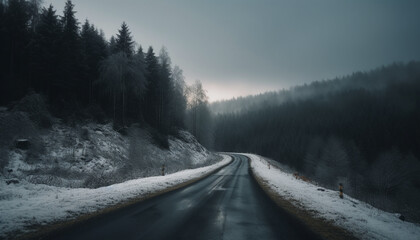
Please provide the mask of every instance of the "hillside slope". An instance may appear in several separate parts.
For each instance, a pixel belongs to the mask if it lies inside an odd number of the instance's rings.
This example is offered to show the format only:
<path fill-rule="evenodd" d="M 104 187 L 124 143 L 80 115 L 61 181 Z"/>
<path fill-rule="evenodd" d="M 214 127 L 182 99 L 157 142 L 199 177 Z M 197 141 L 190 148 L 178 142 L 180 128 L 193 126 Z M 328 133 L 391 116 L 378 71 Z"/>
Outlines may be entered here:
<path fill-rule="evenodd" d="M 169 137 L 169 149 L 162 149 L 155 145 L 147 131 L 137 128 L 128 129 L 129 134 L 125 136 L 113 130 L 111 124 L 96 124 L 92 123 L 71 127 L 65 124 L 55 123 L 51 129 L 38 131 L 38 134 L 18 134 L 14 136 L 15 140 L 8 146 L 1 146 L 3 150 L 2 161 L 4 166 L 0 174 L 0 178 L 63 187 L 99 187 L 135 178 L 160 175 L 163 163 L 167 174 L 184 169 L 201 167 L 213 163 L 218 160 L 218 156 L 213 154 L 199 144 L 192 135 L 184 131 L 179 133 L 180 138 Z M 29 149 L 20 149 L 12 145 L 17 139 L 27 139 L 30 143 Z M 24 113 L 2 113 L 6 114 L 20 114 L 24 117 Z"/>

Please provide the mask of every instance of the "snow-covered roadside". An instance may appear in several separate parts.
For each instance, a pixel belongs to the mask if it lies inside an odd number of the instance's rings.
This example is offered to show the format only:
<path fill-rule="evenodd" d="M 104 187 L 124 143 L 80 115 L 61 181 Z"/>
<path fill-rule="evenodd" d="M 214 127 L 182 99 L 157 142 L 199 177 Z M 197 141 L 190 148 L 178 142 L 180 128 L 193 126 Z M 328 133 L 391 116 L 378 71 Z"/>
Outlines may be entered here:
<path fill-rule="evenodd" d="M 81 188 L 65 188 L 25 182 L 8 185 L 0 181 L 0 238 L 11 237 L 6 234 L 19 230 L 24 232 L 28 231 L 28 227 L 35 224 L 47 224 L 52 222 L 74 218 L 81 214 L 91 213 L 110 206 L 135 198 L 143 197 L 200 177 L 230 162 L 231 157 L 227 155 L 222 155 L 223 159 L 216 164 L 205 167 L 185 170 L 164 176 L 160 176 L 136 179 L 121 183 L 95 189 Z"/>
<path fill-rule="evenodd" d="M 291 173 L 287 173 L 272 167 L 269 170 L 267 161 L 262 157 L 252 154 L 242 154 L 248 156 L 251 160 L 251 166 L 253 173 L 267 183 L 269 187 L 283 198 L 289 200 L 297 207 L 312 211 L 319 217 L 329 220 L 338 226 L 348 230 L 361 239 L 402 239 L 406 240 L 411 239 L 420 239 L 420 225 L 402 221 L 394 214 L 377 209 L 366 203 L 357 200 L 345 195 L 344 199 L 340 199 L 337 191 L 326 189 L 323 192 L 318 190 L 319 186 L 297 179 Z"/>

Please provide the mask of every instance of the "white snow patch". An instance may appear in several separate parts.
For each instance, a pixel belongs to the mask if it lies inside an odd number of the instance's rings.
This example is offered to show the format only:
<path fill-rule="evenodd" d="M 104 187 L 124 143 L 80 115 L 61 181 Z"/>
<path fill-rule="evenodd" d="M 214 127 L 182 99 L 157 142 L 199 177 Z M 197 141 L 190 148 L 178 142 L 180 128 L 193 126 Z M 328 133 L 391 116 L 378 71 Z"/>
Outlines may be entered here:
<path fill-rule="evenodd" d="M 28 232 L 31 225 L 36 224 L 40 224 L 44 225 L 56 221 L 74 218 L 82 214 L 94 212 L 107 207 L 135 198 L 143 197 L 148 195 L 174 186 L 202 176 L 230 162 L 231 157 L 227 155 L 222 155 L 223 159 L 217 163 L 209 166 L 193 169 L 184 170 L 164 176 L 157 176 L 132 180 L 121 183 L 95 189 L 81 188 L 69 188 L 57 187 L 40 184 L 33 184 L 26 181 L 22 181 L 18 184 L 7 185 L 4 181 L 0 181 L 0 238 L 10 237 L 10 234 L 16 231 Z"/>
<path fill-rule="evenodd" d="M 394 214 L 380 210 L 368 204 L 348 196 L 344 194 L 344 199 L 340 199 L 337 191 L 326 189 L 322 191 L 317 190 L 319 186 L 297 179 L 291 173 L 287 173 L 275 167 L 268 168 L 268 164 L 267 159 L 257 155 L 251 154 L 242 154 L 250 157 L 252 171 L 263 180 L 267 182 L 268 186 L 282 197 L 289 200 L 296 206 L 310 211 L 314 211 L 317 216 L 329 220 L 338 226 L 347 229 L 360 239 L 402 239 L 406 240 L 415 239 L 420 239 L 420 225 L 402 221 Z"/>

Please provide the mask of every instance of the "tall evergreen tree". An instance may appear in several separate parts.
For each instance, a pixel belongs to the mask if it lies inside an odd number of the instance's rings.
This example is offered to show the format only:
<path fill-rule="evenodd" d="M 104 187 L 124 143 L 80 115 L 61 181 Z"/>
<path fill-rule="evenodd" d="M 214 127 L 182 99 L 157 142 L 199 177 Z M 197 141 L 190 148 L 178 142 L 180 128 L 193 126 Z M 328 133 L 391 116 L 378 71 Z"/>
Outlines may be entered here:
<path fill-rule="evenodd" d="M 110 55 L 114 54 L 118 52 L 117 47 L 117 45 L 116 40 L 114 36 L 111 36 L 110 41 L 109 39 L 108 50 L 108 54 Z"/>
<path fill-rule="evenodd" d="M 94 82 L 99 78 L 99 73 L 98 69 L 101 61 L 105 59 L 107 55 L 107 47 L 105 39 L 103 33 L 101 33 L 92 25 L 91 25 L 87 19 L 82 27 L 81 35 L 82 47 L 85 69 L 86 71 L 84 76 L 85 80 L 83 81 L 88 82 L 88 89 L 86 89 L 88 93 L 89 99 L 89 103 L 93 102 L 94 95 L 93 90 L 94 86 Z"/>
<path fill-rule="evenodd" d="M 30 29 L 33 33 L 34 32 L 36 31 L 36 27 L 38 24 L 39 23 L 42 11 L 42 4 L 43 0 L 32 0 L 28 1 L 28 8 L 30 20 Z"/>
<path fill-rule="evenodd" d="M 3 1 L 0 1 L 0 88 L 3 90 L 0 90 L 0 105 L 5 104 L 6 102 L 6 98 L 5 94 L 7 90 L 6 85 L 6 74 L 7 54 L 6 39 L 5 18 L 5 11 L 6 9 L 4 4 Z"/>
<path fill-rule="evenodd" d="M 27 47 L 30 42 L 28 4 L 23 0 L 9 0 L 4 15 L 4 53 L 5 63 L 4 67 L 5 77 L 1 80 L 3 81 L 2 86 L 3 91 L 0 94 L 3 100 L 2 102 L 6 101 L 15 100 L 25 94 L 29 85 L 27 75 Z"/>
<path fill-rule="evenodd" d="M 74 5 L 71 0 L 67 0 L 65 6 L 62 19 L 61 20 L 63 27 L 63 34 L 66 39 L 76 45 L 78 43 L 76 43 L 79 39 L 79 23 L 77 19 L 75 17 Z"/>
<path fill-rule="evenodd" d="M 161 128 L 163 132 L 167 133 L 169 132 L 171 123 L 173 123 L 173 117 L 174 113 L 172 111 L 171 106 L 171 102 L 173 95 L 173 86 L 171 82 L 171 60 L 167 51 L 165 47 L 160 50 L 158 61 L 159 59 L 159 64 L 160 70 L 159 68 L 158 89 L 159 87 L 158 96 L 158 120 Z"/>
<path fill-rule="evenodd" d="M 59 54 L 58 56 L 59 48 L 59 42 L 61 35 L 61 29 L 56 12 L 51 4 L 47 9 L 44 8 L 40 16 L 39 22 L 36 28 L 33 39 L 32 48 L 32 58 L 31 56 L 32 63 L 31 65 L 33 81 L 33 87 L 38 91 L 42 92 L 51 97 L 51 87 L 56 84 L 55 81 L 60 77 L 59 70 Z"/>
<path fill-rule="evenodd" d="M 142 46 L 139 46 L 139 47 L 136 53 L 136 57 L 142 62 L 143 62 L 144 65 L 145 63 L 145 57 Z M 144 69 L 144 66 L 143 67 Z"/>
<path fill-rule="evenodd" d="M 150 46 L 148 50 L 145 58 L 146 68 L 146 75 L 147 89 L 145 102 L 146 106 L 145 120 L 153 127 L 159 128 L 159 122 L 158 118 L 159 112 L 158 102 L 159 94 L 159 76 L 160 74 L 159 69 L 159 65 L 157 57 L 156 57 L 152 47 Z"/>
<path fill-rule="evenodd" d="M 60 89 L 57 93 L 61 95 L 60 97 L 64 97 L 64 99 L 68 104 L 70 99 L 81 101 L 85 103 L 88 101 L 88 95 L 86 89 L 88 89 L 88 83 L 83 82 L 84 66 L 82 65 L 83 61 L 80 36 L 79 33 L 79 23 L 75 17 L 74 4 L 69 0 L 68 0 L 65 5 L 63 16 L 61 20 L 62 27 L 61 50 L 61 71 L 62 75 L 60 84 L 59 85 Z M 74 102 L 72 102 L 72 106 L 74 106 Z"/>
<path fill-rule="evenodd" d="M 145 75 L 146 70 L 145 69 L 145 59 L 142 47 L 140 46 L 138 50 L 132 59 L 133 63 L 139 74 L 137 79 L 133 82 L 134 86 L 128 89 L 127 110 L 128 117 L 138 120 L 140 119 L 143 120 L 145 100 L 144 91 L 145 86 L 146 82 Z M 141 86 L 140 88 L 137 86 Z"/>
<path fill-rule="evenodd" d="M 132 37 L 128 27 L 126 23 L 124 22 L 123 22 L 119 31 L 117 35 L 116 43 L 116 47 L 117 51 L 121 51 L 125 53 L 128 57 L 132 57 L 134 50 L 134 42 L 132 39 Z"/>

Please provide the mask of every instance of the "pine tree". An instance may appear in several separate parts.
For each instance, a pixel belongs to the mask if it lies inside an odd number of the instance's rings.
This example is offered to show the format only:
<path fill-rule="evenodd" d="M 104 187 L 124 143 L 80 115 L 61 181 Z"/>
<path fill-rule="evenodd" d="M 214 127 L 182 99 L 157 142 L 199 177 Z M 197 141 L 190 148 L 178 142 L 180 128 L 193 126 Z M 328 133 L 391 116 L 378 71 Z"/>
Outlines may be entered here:
<path fill-rule="evenodd" d="M 158 118 L 159 112 L 159 100 L 158 102 L 159 94 L 159 65 L 157 57 L 155 55 L 152 47 L 149 47 L 145 60 L 146 66 L 146 76 L 147 90 L 145 98 L 146 110 L 145 118 L 148 123 L 155 128 L 159 128 L 159 122 Z"/>
<path fill-rule="evenodd" d="M 47 9 L 44 8 L 40 16 L 39 22 L 36 28 L 33 39 L 32 50 L 31 64 L 33 80 L 33 87 L 39 92 L 41 92 L 51 97 L 52 86 L 57 84 L 55 81 L 60 78 L 58 69 L 59 57 L 58 53 L 59 51 L 59 42 L 61 35 L 61 30 L 57 15 L 51 4 Z"/>
<path fill-rule="evenodd" d="M 6 96 L 5 94 L 7 90 L 6 85 L 6 72 L 7 56 L 6 38 L 5 19 L 5 9 L 6 9 L 4 4 L 1 0 L 0 3 L 0 89 L 1 87 L 0 94 L 0 105 L 2 105 L 6 103 Z"/>
<path fill-rule="evenodd" d="M 135 67 L 139 74 L 139 78 L 134 82 L 132 82 L 133 86 L 128 88 L 127 110 L 127 114 L 130 118 L 138 120 L 142 119 L 144 115 L 144 107 L 145 103 L 144 102 L 145 98 L 144 94 L 145 82 L 146 82 L 145 77 L 145 71 L 146 73 L 145 64 L 145 59 L 143 51 L 141 45 L 138 50 L 134 56 L 132 60 Z"/>
<path fill-rule="evenodd" d="M 108 55 L 110 55 L 114 54 L 118 52 L 117 47 L 117 45 L 116 40 L 114 36 L 111 36 L 108 46 Z"/>
<path fill-rule="evenodd" d="M 132 57 L 134 49 L 134 42 L 132 39 L 132 37 L 127 25 L 125 22 L 123 22 L 119 31 L 117 35 L 116 43 L 116 47 L 117 51 L 121 51 L 125 53 L 128 57 Z"/>
<path fill-rule="evenodd" d="M 9 0 L 4 15 L 4 53 L 5 63 L 4 68 L 6 77 L 3 80 L 2 88 L 3 90 L 0 94 L 2 97 L 3 101 L 16 100 L 25 94 L 29 86 L 27 75 L 27 63 L 28 57 L 26 51 L 30 40 L 29 23 L 28 4 L 23 0 Z"/>
<path fill-rule="evenodd" d="M 139 46 L 139 47 L 136 53 L 136 57 L 142 62 L 145 63 L 145 57 L 142 46 Z"/>
<path fill-rule="evenodd" d="M 29 1 L 28 2 L 28 7 L 30 19 L 30 29 L 33 33 L 34 32 L 36 31 L 36 27 L 38 24 L 39 23 L 42 11 L 41 12 L 42 4 L 43 0 L 31 0 Z"/>
<path fill-rule="evenodd" d="M 161 129 L 164 133 L 168 133 L 170 129 L 170 125 L 173 121 L 173 117 L 174 113 L 172 112 L 171 105 L 171 100 L 173 96 L 173 86 L 171 82 L 171 60 L 167 51 L 164 46 L 159 53 L 159 76 L 158 81 L 159 85 L 158 98 L 158 119 Z"/>
<path fill-rule="evenodd" d="M 95 79 L 96 81 L 99 77 L 99 66 L 101 61 L 107 57 L 107 48 L 105 39 L 103 33 L 101 33 L 92 25 L 91 25 L 87 19 L 82 27 L 81 38 L 83 55 L 84 59 L 84 63 L 86 71 L 84 76 L 85 80 L 83 81 L 88 82 L 88 87 L 89 103 L 93 102 L 94 95 L 93 91 Z"/>
<path fill-rule="evenodd" d="M 70 1 L 72 0 L 67 0 L 66 4 L 65 5 L 63 16 L 61 20 L 63 27 L 63 33 L 64 37 L 75 44 L 79 39 L 79 23 L 77 19 L 75 17 L 74 4 Z"/>
<path fill-rule="evenodd" d="M 69 103 L 71 102 L 67 100 L 75 100 L 87 103 L 88 101 L 88 95 L 84 89 L 88 89 L 88 83 L 83 82 L 83 75 L 85 71 L 83 64 L 83 60 L 79 30 L 79 23 L 75 17 L 74 4 L 69 0 L 68 0 L 65 5 L 63 16 L 61 20 L 62 27 L 61 50 L 61 71 L 62 75 L 58 93 L 63 96 L 65 101 Z M 74 102 L 70 105 L 75 106 Z"/>

